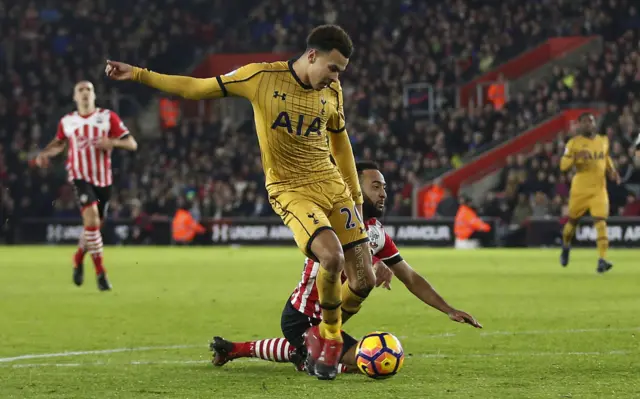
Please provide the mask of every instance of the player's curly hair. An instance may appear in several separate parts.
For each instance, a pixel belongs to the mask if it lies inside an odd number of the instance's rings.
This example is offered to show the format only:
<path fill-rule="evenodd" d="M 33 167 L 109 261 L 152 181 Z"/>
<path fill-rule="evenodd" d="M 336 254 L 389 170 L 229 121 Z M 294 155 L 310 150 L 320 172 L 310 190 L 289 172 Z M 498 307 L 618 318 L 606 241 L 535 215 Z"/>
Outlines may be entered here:
<path fill-rule="evenodd" d="M 341 53 L 345 58 L 350 58 L 353 52 L 353 44 L 352 40 L 346 31 L 338 25 L 320 25 L 313 29 L 307 37 L 307 49 L 314 49 L 325 52 L 329 52 L 335 49 Z"/>
<path fill-rule="evenodd" d="M 379 170 L 378 164 L 372 161 L 359 161 L 361 162 L 356 162 L 356 168 L 358 175 L 362 174 L 363 171 L 368 170 Z"/>

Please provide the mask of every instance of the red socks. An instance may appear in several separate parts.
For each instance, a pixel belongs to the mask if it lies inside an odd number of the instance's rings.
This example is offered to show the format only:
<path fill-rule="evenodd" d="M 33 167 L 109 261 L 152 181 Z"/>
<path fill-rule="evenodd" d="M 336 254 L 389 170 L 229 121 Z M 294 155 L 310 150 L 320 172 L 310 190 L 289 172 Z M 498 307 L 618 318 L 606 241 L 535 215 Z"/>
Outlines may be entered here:
<path fill-rule="evenodd" d="M 89 227 L 85 227 L 84 232 L 85 243 L 86 249 L 91 255 L 95 268 L 96 274 L 100 274 L 105 272 L 103 264 L 103 244 L 99 226 L 93 226 Z"/>
<path fill-rule="evenodd" d="M 285 338 L 275 338 L 269 339 L 238 343 L 234 343 L 233 353 L 238 357 L 249 357 L 278 362 L 286 362 L 290 361 L 290 356 L 295 350 Z"/>

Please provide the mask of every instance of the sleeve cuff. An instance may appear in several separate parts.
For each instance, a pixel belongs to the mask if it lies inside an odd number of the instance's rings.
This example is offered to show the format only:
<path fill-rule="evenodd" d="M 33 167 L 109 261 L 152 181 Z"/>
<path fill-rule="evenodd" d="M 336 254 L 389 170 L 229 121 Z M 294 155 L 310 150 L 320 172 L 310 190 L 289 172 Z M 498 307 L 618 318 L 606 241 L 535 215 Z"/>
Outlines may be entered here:
<path fill-rule="evenodd" d="M 383 259 L 382 259 L 387 266 L 392 266 L 402 261 L 403 259 L 399 252 L 389 258 Z"/>
<path fill-rule="evenodd" d="M 333 133 L 341 133 L 346 130 L 346 125 L 338 129 L 334 129 L 327 127 L 327 131 Z"/>

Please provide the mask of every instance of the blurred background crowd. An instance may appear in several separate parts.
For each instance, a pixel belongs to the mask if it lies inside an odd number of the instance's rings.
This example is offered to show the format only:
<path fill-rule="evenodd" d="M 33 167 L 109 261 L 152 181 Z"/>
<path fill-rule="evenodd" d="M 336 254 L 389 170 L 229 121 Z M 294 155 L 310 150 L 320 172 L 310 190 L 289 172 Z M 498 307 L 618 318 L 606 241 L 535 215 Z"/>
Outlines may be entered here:
<path fill-rule="evenodd" d="M 84 78 L 94 82 L 100 106 L 117 110 L 135 134 L 136 116 L 158 93 L 134 84 L 115 84 L 103 78 L 104 59 L 116 59 L 166 73 L 188 73 L 205 54 L 231 52 L 302 52 L 307 31 L 321 23 L 338 23 L 351 33 L 357 48 L 348 70 L 342 78 L 347 123 L 356 158 L 378 161 L 389 184 L 387 215 L 410 216 L 415 205 L 414 188 L 571 106 L 597 103 L 606 110 L 599 121 L 599 131 L 609 136 L 623 184 L 609 184 L 612 215 L 640 216 L 637 197 L 640 174 L 634 169 L 631 149 L 640 115 L 640 18 L 636 2 L 616 0 L 479 1 L 345 0 L 337 1 L 237 0 L 231 3 L 220 0 L 140 0 L 133 3 L 122 0 L 0 1 L 0 211 L 5 218 L 38 217 L 75 217 L 79 214 L 61 162 L 44 171 L 28 167 L 28 160 L 54 136 L 59 117 L 73 110 L 72 89 L 75 82 Z M 229 123 L 220 107 L 203 117 L 182 117 L 176 127 L 164 128 L 154 136 L 136 136 L 140 145 L 137 153 L 114 152 L 115 191 L 110 217 L 171 216 L 179 206 L 188 205 L 196 219 L 272 215 L 264 190 L 264 179 L 251 114 L 238 123 Z M 532 152 L 510 157 L 497 184 L 484 199 L 474 204 L 480 215 L 497 217 L 506 225 L 522 225 L 529 217 L 564 216 L 571 175 L 559 173 L 558 162 L 570 131 L 551 142 L 538 145 Z M 509 94 L 504 104 L 459 105 L 451 94 L 461 85 L 551 38 L 578 35 L 601 35 L 604 41 L 604 51 L 586 55 L 579 67 L 556 67 L 548 80 L 531 81 L 527 90 Z M 404 106 L 403 85 L 415 82 L 428 82 L 438 93 L 436 112 L 429 118 L 416 117 Z M 448 198 L 435 216 L 448 216 L 457 198 Z"/>

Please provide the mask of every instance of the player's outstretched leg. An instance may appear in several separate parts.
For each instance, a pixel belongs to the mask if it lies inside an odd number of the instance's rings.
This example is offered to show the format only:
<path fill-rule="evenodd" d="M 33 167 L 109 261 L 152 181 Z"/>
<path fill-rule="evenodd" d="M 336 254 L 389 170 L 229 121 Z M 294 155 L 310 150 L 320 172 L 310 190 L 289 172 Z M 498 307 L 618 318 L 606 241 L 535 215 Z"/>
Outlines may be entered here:
<path fill-rule="evenodd" d="M 341 333 L 341 283 L 340 276 L 343 269 L 345 260 L 341 244 L 336 235 L 331 229 L 324 229 L 317 234 L 310 245 L 311 252 L 315 255 L 321 265 L 316 278 L 316 283 L 320 307 L 322 311 L 322 320 L 320 324 L 310 329 L 305 339 L 305 346 L 308 352 L 306 364 L 307 370 L 314 373 L 320 380 L 331 380 L 336 378 L 338 370 L 338 365 L 343 344 Z"/>
<path fill-rule="evenodd" d="M 569 264 L 570 250 L 572 241 L 574 237 L 576 228 L 577 220 L 570 218 L 564 226 L 562 236 L 563 245 L 562 246 L 562 250 L 560 258 L 560 262 L 563 267 L 565 267 Z"/>
<path fill-rule="evenodd" d="M 225 338 L 215 336 L 209 346 L 213 354 L 212 365 L 219 367 L 235 359 L 244 358 L 256 358 L 268 361 L 283 363 L 289 362 L 293 363 L 297 371 L 305 371 L 304 362 L 305 358 L 304 347 L 298 348 L 293 347 L 285 338 L 274 338 L 243 342 L 234 342 L 223 339 Z M 360 373 L 355 364 L 355 357 L 354 353 L 350 355 L 345 354 L 345 358 L 352 359 L 349 364 L 340 363 L 338 366 L 338 373 Z"/>
<path fill-rule="evenodd" d="M 296 354 L 296 349 L 284 338 L 274 338 L 243 342 L 234 342 L 226 340 L 221 337 L 215 336 L 209 346 L 211 351 L 214 352 L 212 362 L 214 366 L 221 366 L 230 361 L 240 358 L 257 358 L 269 361 L 278 362 L 292 362 L 296 365 L 298 369 L 302 369 L 303 359 Z"/>
<path fill-rule="evenodd" d="M 111 286 L 107 278 L 105 269 L 103 263 L 103 243 L 100 228 L 101 222 L 97 205 L 94 203 L 84 208 L 82 212 L 84 228 L 85 245 L 87 250 L 91 255 L 95 268 L 97 279 L 97 285 L 99 290 L 104 291 L 110 290 Z"/>
<path fill-rule="evenodd" d="M 602 273 L 606 272 L 614 266 L 606 260 L 606 256 L 609 242 L 608 237 L 606 221 L 603 219 L 595 219 L 594 227 L 595 227 L 597 234 L 597 246 L 599 254 L 599 258 L 598 262 L 597 271 L 598 273 Z"/>
<path fill-rule="evenodd" d="M 345 252 L 345 272 L 347 276 L 347 280 L 342 286 L 342 305 L 341 307 L 343 324 L 359 311 L 363 303 L 375 285 L 375 275 L 373 271 L 371 256 L 368 243 L 360 243 Z"/>

